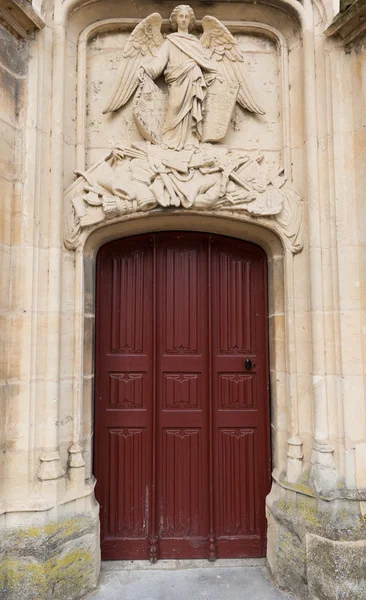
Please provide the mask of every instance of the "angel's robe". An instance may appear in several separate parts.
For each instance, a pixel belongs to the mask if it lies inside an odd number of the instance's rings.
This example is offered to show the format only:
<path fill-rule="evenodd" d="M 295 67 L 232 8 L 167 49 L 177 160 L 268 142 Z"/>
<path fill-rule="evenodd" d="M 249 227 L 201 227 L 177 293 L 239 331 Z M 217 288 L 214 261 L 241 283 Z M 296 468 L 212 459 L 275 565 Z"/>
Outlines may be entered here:
<path fill-rule="evenodd" d="M 145 71 L 152 79 L 156 79 L 164 72 L 165 79 L 168 85 L 168 108 L 163 135 L 163 141 L 169 148 L 180 150 L 190 144 L 196 145 L 202 136 L 202 127 L 203 115 L 202 106 L 205 96 L 207 86 L 213 81 L 218 71 L 215 60 L 212 60 L 197 38 L 190 34 L 178 33 L 169 34 L 154 58 L 145 63 L 143 67 Z M 202 71 L 206 72 L 205 78 Z"/>

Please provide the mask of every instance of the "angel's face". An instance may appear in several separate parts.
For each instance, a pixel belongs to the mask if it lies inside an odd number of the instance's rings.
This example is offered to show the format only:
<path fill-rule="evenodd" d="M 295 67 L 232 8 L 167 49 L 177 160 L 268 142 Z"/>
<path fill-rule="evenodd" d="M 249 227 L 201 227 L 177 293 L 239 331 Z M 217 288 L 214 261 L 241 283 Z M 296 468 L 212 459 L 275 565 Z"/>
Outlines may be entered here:
<path fill-rule="evenodd" d="M 181 32 L 187 33 L 190 24 L 190 20 L 191 16 L 189 10 L 185 9 L 187 8 L 182 8 L 176 15 L 176 19 L 178 31 Z"/>

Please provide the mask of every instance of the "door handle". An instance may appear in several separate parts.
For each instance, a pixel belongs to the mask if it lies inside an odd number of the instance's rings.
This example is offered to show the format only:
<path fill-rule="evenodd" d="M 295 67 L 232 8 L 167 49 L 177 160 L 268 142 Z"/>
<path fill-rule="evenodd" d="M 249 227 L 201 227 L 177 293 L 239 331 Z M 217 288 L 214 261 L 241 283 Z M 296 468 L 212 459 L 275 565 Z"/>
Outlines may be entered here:
<path fill-rule="evenodd" d="M 252 362 L 251 359 L 247 358 L 245 361 L 245 366 L 246 370 L 250 370 L 252 366 Z"/>

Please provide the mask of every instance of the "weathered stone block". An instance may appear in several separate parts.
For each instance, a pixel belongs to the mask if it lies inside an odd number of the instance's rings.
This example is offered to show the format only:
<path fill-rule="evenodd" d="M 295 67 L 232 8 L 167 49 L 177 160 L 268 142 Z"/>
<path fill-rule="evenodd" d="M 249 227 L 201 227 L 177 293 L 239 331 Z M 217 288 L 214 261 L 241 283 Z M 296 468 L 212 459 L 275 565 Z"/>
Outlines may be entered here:
<path fill-rule="evenodd" d="M 11 244 L 12 212 L 12 202 L 14 190 L 14 183 L 0 177 L 0 243 Z M 4 270 L 2 267 L 2 279 L 3 283 L 8 282 L 10 263 L 8 263 L 8 269 L 4 264 Z M 8 298 L 7 303 L 9 299 L 9 282 L 8 284 L 2 292 L 3 295 L 6 291 Z"/>
<path fill-rule="evenodd" d="M 295 592 L 300 598 L 307 598 L 307 584 L 306 575 L 305 552 L 302 540 L 298 533 L 292 528 L 287 528 L 276 519 L 269 510 L 267 511 L 268 533 L 268 541 L 267 558 L 270 569 L 278 586 Z"/>
<path fill-rule="evenodd" d="M 17 39 L 0 24 L 0 62 L 4 65 L 6 69 L 17 75 L 25 75 L 28 67 L 28 44 L 26 41 Z"/>
<path fill-rule="evenodd" d="M 14 126 L 16 123 L 16 108 L 17 86 L 18 81 L 16 77 L 4 69 L 0 63 L 0 118 L 1 118 Z"/>
<path fill-rule="evenodd" d="M 2 543 L 0 551 L 1 562 L 0 573 L 0 600 L 18 600 L 23 597 L 29 600 L 47 600 L 51 597 L 56 600 L 79 599 L 96 586 L 99 570 L 99 520 L 88 517 L 79 516 L 43 526 L 17 530 L 10 530 L 7 534 L 2 536 Z"/>
<path fill-rule="evenodd" d="M 315 600 L 359 600 L 366 597 L 366 540 L 354 541 L 334 541 L 312 534 L 306 534 L 306 555 L 309 592 L 309 596 Z"/>
<path fill-rule="evenodd" d="M 14 156 L 17 132 L 13 126 L 6 122 L 0 119 L 0 137 L 1 141 L 0 150 L 0 175 L 8 180 L 14 179 L 16 170 L 15 165 L 15 158 Z"/>
<path fill-rule="evenodd" d="M 310 600 L 359 600 L 366 597 L 366 527 L 358 502 L 345 499 L 331 502 L 318 499 L 309 495 L 305 495 L 307 484 L 303 483 L 293 487 L 302 488 L 303 493 L 282 489 L 273 489 L 267 500 L 268 540 L 267 558 L 270 569 L 276 582 L 279 586 L 291 591 L 298 597 Z"/>

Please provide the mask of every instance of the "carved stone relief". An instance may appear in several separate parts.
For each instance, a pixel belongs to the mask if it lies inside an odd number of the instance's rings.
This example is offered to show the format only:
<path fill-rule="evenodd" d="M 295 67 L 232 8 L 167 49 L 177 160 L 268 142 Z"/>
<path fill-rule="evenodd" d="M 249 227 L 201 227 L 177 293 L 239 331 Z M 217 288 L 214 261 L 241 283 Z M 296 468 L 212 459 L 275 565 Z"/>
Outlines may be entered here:
<path fill-rule="evenodd" d="M 75 171 L 79 178 L 66 192 L 67 203 L 65 241 L 67 248 L 77 248 L 82 231 L 97 226 L 105 221 L 122 220 L 128 215 L 172 208 L 177 209 L 246 215 L 251 218 L 264 217 L 275 220 L 285 235 L 290 239 L 293 253 L 301 250 L 303 244 L 302 201 L 280 166 L 266 164 L 265 151 L 231 148 L 223 144 L 231 124 L 236 103 L 253 115 L 263 115 L 264 111 L 253 89 L 239 43 L 223 24 L 215 18 L 207 16 L 202 20 L 203 34 L 200 39 L 189 33 L 195 23 L 194 11 L 188 6 L 180 5 L 171 13 L 170 21 L 173 31 L 164 38 L 161 32 L 162 18 L 157 12 L 141 21 L 131 34 L 124 46 L 118 75 L 103 114 L 117 111 L 131 100 L 133 120 L 143 140 L 123 145 L 123 130 L 120 141 L 106 157 L 83 171 Z M 153 81 L 163 74 L 166 86 L 164 91 Z"/>

